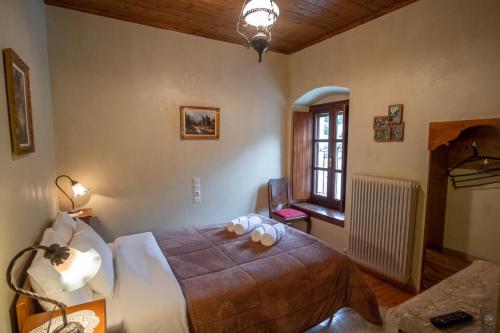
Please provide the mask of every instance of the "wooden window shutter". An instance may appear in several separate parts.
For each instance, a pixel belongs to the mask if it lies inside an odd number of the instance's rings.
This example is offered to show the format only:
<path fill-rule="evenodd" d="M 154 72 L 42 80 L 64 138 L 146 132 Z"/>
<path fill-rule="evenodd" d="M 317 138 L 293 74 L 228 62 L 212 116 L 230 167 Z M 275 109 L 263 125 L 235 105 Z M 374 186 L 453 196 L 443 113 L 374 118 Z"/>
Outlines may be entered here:
<path fill-rule="evenodd" d="M 312 147 L 313 125 L 313 115 L 309 112 L 293 112 L 293 140 L 292 173 L 292 198 L 296 201 L 309 199 L 311 194 L 312 162 Z"/>

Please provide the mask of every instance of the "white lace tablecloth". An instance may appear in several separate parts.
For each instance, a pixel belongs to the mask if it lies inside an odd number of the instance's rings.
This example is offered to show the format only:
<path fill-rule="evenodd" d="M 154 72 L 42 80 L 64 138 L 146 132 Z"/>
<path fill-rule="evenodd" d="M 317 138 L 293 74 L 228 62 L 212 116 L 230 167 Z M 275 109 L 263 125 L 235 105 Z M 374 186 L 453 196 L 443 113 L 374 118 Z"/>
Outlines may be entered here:
<path fill-rule="evenodd" d="M 84 328 L 84 333 L 93 333 L 95 328 L 97 327 L 100 321 L 98 316 L 96 315 L 94 311 L 88 310 L 83 310 L 66 315 L 69 322 L 77 322 L 81 324 Z M 47 331 L 50 322 L 47 322 L 29 332 L 32 333 L 51 333 L 58 327 L 63 324 L 62 315 L 57 317 L 53 318 L 50 327 L 50 332 Z"/>
<path fill-rule="evenodd" d="M 500 282 L 500 265 L 476 259 L 470 266 L 446 279 L 427 290 L 403 303 L 389 310 L 386 316 L 386 320 L 400 329 L 410 333 L 445 332 L 458 332 L 462 333 L 483 332 L 493 332 L 495 326 Z M 439 330 L 432 325 L 429 319 L 432 317 L 460 310 L 467 312 L 474 317 L 473 321 L 464 325 L 459 325 L 443 330 Z"/>

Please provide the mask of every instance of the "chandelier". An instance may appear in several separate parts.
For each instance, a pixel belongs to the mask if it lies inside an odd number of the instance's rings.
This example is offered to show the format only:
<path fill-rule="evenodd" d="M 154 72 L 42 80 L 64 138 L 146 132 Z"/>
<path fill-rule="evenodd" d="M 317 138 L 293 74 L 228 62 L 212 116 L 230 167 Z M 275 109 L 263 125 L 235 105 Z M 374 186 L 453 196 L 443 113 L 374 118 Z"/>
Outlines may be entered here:
<path fill-rule="evenodd" d="M 247 47 L 251 47 L 255 49 L 259 55 L 259 62 L 261 62 L 263 52 L 267 52 L 271 38 L 271 30 L 279 15 L 279 9 L 275 2 L 271 0 L 244 0 L 237 26 L 237 32 L 246 39 Z M 256 28 L 256 32 L 250 39 L 245 32 L 242 32 L 242 27 L 246 29 L 249 25 Z"/>

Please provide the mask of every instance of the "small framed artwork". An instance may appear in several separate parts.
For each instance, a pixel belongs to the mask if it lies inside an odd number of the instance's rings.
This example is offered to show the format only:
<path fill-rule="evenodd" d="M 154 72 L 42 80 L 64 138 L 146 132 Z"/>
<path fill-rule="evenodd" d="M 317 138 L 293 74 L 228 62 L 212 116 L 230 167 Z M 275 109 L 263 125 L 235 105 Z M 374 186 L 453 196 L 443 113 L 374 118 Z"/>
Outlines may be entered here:
<path fill-rule="evenodd" d="M 404 121 L 403 123 L 397 124 L 391 124 L 390 127 L 390 133 L 391 141 L 403 141 L 404 139 Z"/>
<path fill-rule="evenodd" d="M 389 142 L 391 139 L 391 127 L 387 125 L 385 127 L 381 127 L 374 130 L 374 140 L 377 142 Z"/>
<path fill-rule="evenodd" d="M 219 139 L 220 133 L 220 108 L 188 106 L 180 106 L 181 128 L 181 139 L 185 140 L 188 139 L 212 139 L 216 140 Z"/>
<path fill-rule="evenodd" d="M 374 122 L 373 127 L 375 130 L 378 129 L 382 129 L 387 127 L 389 121 L 389 117 L 387 116 L 375 116 L 374 118 Z"/>
<path fill-rule="evenodd" d="M 8 105 L 9 114 L 12 151 L 15 155 L 20 155 L 33 152 L 35 151 L 32 116 L 29 73 L 29 68 L 17 54 L 11 48 L 3 50 L 5 70 Z"/>
<path fill-rule="evenodd" d="M 389 108 L 388 115 L 389 121 L 387 121 L 391 124 L 399 124 L 402 122 L 403 116 L 403 105 L 401 104 L 398 104 L 394 105 L 390 105 Z"/>

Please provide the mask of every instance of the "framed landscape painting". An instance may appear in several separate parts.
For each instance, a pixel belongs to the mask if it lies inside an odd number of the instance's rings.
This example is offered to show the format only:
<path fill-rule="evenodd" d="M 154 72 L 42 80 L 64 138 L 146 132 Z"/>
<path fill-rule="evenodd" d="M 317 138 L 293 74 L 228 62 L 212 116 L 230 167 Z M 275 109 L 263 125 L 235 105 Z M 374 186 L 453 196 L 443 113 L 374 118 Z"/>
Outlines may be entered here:
<path fill-rule="evenodd" d="M 34 152 L 35 148 L 34 141 L 31 102 L 29 72 L 29 68 L 15 52 L 11 49 L 3 49 L 4 58 L 5 72 L 10 125 L 10 132 L 11 136 L 12 150 L 15 155 L 19 155 Z"/>
<path fill-rule="evenodd" d="M 188 106 L 180 106 L 181 122 L 181 139 L 219 139 L 220 134 L 220 130 L 219 126 L 220 122 L 220 108 Z"/>

